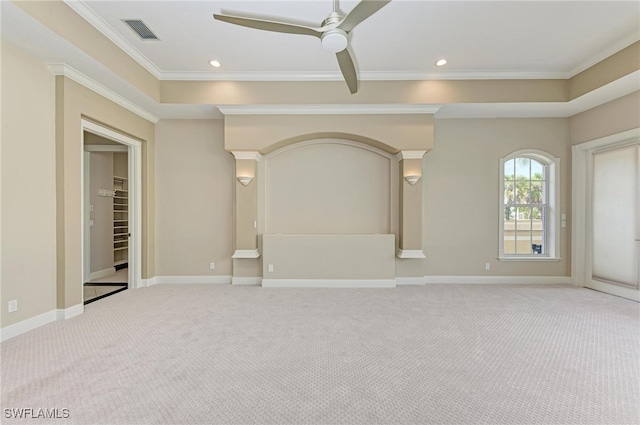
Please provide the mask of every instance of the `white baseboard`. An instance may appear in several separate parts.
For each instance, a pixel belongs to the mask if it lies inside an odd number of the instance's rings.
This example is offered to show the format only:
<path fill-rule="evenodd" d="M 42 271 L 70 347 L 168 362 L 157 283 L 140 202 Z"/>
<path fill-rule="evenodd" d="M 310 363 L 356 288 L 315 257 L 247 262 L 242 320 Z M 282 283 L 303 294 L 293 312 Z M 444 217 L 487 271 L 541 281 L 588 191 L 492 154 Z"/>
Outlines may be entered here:
<path fill-rule="evenodd" d="M 424 280 L 426 284 L 572 284 L 572 278 L 567 276 L 425 276 Z"/>
<path fill-rule="evenodd" d="M 296 287 L 309 288 L 394 288 L 396 285 L 396 279 L 262 279 L 262 287 L 287 287 L 292 288 Z"/>
<path fill-rule="evenodd" d="M 4 341 L 52 322 L 56 321 L 57 317 L 56 310 L 52 310 L 50 311 L 8 326 L 0 329 L 0 341 Z"/>
<path fill-rule="evenodd" d="M 151 286 L 157 284 L 230 284 L 232 280 L 231 276 L 155 276 L 155 278 L 147 279 L 147 286 Z"/>
<path fill-rule="evenodd" d="M 232 284 L 235 285 L 243 285 L 260 286 L 262 283 L 263 279 L 260 277 L 233 277 L 232 280 Z"/>
<path fill-rule="evenodd" d="M 65 309 L 57 309 L 56 314 L 57 320 L 66 320 L 72 318 L 81 314 L 84 312 L 84 304 L 82 303 Z"/>
<path fill-rule="evenodd" d="M 156 278 L 154 277 L 146 279 L 140 279 L 139 288 L 143 288 L 151 286 L 155 284 L 156 282 Z"/>
<path fill-rule="evenodd" d="M 424 276 L 420 277 L 396 277 L 396 285 L 398 286 L 419 285 L 425 285 L 426 280 Z"/>
<path fill-rule="evenodd" d="M 90 273 L 90 278 L 91 280 L 98 279 L 111 275 L 115 274 L 117 272 L 116 271 L 115 267 L 111 267 L 106 269 Z"/>

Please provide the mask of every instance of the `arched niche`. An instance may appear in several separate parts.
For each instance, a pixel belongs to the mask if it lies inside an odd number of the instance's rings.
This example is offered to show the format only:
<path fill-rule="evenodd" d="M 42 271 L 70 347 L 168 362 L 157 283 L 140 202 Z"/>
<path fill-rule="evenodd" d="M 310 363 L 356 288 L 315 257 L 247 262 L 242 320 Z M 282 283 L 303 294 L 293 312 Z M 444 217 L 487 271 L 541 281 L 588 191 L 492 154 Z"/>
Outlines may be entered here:
<path fill-rule="evenodd" d="M 398 167 L 396 157 L 386 151 L 359 141 L 331 138 L 323 138 L 292 143 L 288 140 L 265 156 L 261 170 L 263 208 L 262 221 L 262 233 L 303 234 L 382 234 L 395 233 L 397 228 L 398 182 Z"/>

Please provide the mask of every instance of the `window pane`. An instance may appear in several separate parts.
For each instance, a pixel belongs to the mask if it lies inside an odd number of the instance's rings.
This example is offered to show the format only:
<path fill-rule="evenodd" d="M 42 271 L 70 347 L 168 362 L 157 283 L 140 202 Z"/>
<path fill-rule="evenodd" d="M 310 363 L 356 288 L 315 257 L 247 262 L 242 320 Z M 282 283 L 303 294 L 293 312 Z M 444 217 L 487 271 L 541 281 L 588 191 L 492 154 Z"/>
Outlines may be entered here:
<path fill-rule="evenodd" d="M 544 178 L 544 165 L 541 163 L 535 160 L 531 160 L 531 179 L 534 180 L 543 180 Z"/>
<path fill-rule="evenodd" d="M 529 220 L 531 217 L 531 208 L 525 207 L 521 207 L 517 209 L 517 216 L 519 221 L 518 224 L 518 230 L 530 229 L 530 224 Z"/>
<path fill-rule="evenodd" d="M 504 187 L 504 203 L 507 204 L 511 204 L 515 202 L 515 186 L 513 182 L 505 182 Z"/>
<path fill-rule="evenodd" d="M 543 182 L 541 181 L 532 181 L 531 184 L 530 203 L 539 204 L 540 204 L 544 203 L 543 192 Z"/>
<path fill-rule="evenodd" d="M 518 254 L 532 254 L 532 239 L 530 230 L 524 231 L 517 230 L 516 235 L 516 241 L 517 239 L 516 252 Z"/>
<path fill-rule="evenodd" d="M 530 177 L 530 166 L 531 160 L 528 158 L 516 158 L 515 160 L 516 174 L 516 178 L 523 178 L 529 181 Z"/>
<path fill-rule="evenodd" d="M 530 181 L 520 177 L 516 182 L 516 203 L 528 203 L 528 200 L 530 188 Z"/>
<path fill-rule="evenodd" d="M 505 180 L 511 178 L 509 179 L 513 179 L 514 173 L 514 167 L 515 160 L 513 159 L 505 162 L 504 167 L 504 172 Z"/>
<path fill-rule="evenodd" d="M 515 245 L 516 207 L 505 207 L 505 216 L 503 224 L 504 234 L 503 233 L 504 251 L 505 254 L 516 254 Z"/>

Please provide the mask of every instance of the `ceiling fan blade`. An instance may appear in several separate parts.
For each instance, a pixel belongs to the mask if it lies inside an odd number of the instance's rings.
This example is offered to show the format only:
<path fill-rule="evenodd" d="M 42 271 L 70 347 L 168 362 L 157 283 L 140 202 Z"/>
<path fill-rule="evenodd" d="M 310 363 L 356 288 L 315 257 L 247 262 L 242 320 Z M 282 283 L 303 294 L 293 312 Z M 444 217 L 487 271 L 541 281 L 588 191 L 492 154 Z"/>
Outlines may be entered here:
<path fill-rule="evenodd" d="M 299 25 L 272 21 L 259 19 L 218 14 L 214 14 L 214 19 L 242 26 L 263 30 L 283 33 L 287 33 L 314 36 L 320 38 L 322 32 L 316 29 Z"/>
<path fill-rule="evenodd" d="M 344 78 L 351 93 L 352 94 L 356 93 L 358 89 L 358 82 L 355 67 L 349 52 L 348 53 L 348 49 L 344 49 L 336 54 L 339 66 Z"/>
<path fill-rule="evenodd" d="M 392 0 L 363 0 L 358 4 L 354 8 L 342 21 L 337 27 L 348 33 L 356 26 L 363 21 L 375 13 L 391 1 Z"/>

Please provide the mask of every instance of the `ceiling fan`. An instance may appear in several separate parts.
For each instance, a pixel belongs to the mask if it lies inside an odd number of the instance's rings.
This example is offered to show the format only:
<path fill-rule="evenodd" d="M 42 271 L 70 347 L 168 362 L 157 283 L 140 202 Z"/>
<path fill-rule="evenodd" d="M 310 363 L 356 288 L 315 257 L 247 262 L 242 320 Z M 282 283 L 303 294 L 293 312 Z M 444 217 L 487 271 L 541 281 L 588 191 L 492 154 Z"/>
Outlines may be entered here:
<path fill-rule="evenodd" d="M 357 92 L 358 84 L 357 75 L 353 61 L 347 48 L 348 42 L 347 36 L 356 26 L 390 2 L 392 0 L 361 0 L 345 18 L 337 12 L 337 0 L 333 1 L 333 11 L 321 24 L 320 28 L 309 27 L 296 24 L 222 14 L 214 14 L 214 19 L 238 25 L 267 31 L 314 36 L 319 38 L 324 50 L 336 54 L 339 66 L 347 86 L 352 94 Z"/>

